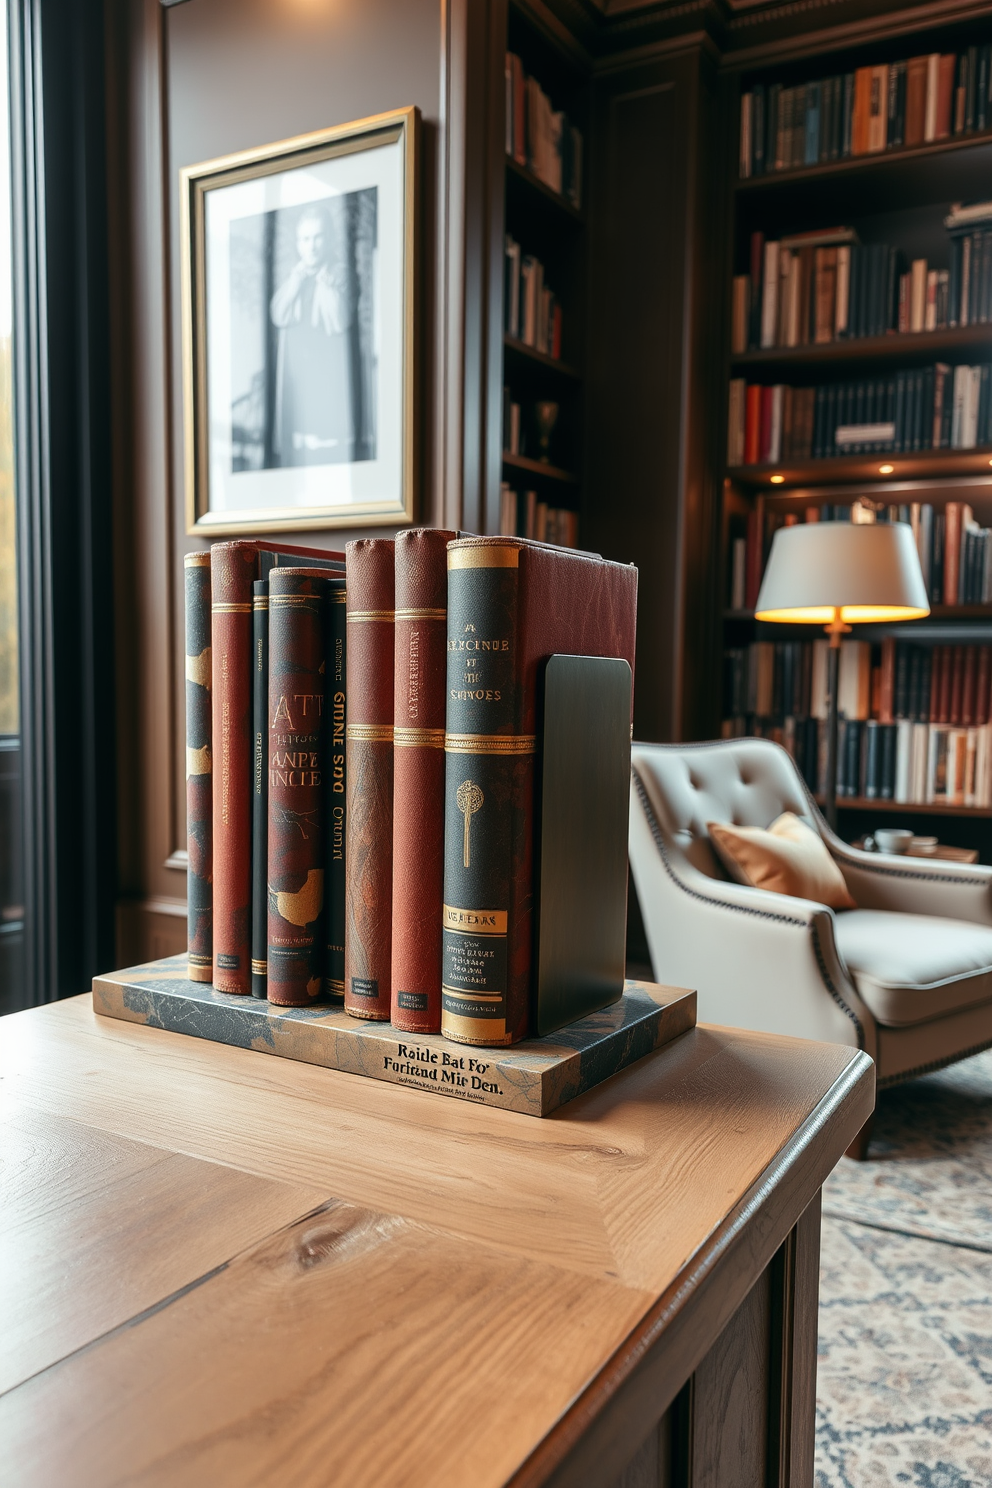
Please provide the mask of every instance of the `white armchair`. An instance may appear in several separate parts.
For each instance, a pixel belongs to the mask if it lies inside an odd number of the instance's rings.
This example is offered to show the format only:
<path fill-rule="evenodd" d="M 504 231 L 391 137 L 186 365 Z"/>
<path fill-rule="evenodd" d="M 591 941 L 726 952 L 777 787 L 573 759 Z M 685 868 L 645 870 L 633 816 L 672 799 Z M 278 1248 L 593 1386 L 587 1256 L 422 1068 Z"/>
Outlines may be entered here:
<path fill-rule="evenodd" d="M 875 1060 L 878 1087 L 893 1084 L 992 1046 L 992 868 L 860 852 L 845 845 L 829 830 L 788 753 L 768 740 L 742 739 L 686 746 L 633 745 L 630 859 L 657 981 L 697 988 L 699 1016 L 709 1022 L 843 1043 L 864 1049 Z M 820 904 L 738 885 L 727 878 L 710 843 L 706 823 L 713 821 L 767 828 L 784 811 L 792 811 L 819 832 L 842 872 L 857 909 L 836 912 Z M 852 1153 L 866 1155 L 867 1128 Z"/>

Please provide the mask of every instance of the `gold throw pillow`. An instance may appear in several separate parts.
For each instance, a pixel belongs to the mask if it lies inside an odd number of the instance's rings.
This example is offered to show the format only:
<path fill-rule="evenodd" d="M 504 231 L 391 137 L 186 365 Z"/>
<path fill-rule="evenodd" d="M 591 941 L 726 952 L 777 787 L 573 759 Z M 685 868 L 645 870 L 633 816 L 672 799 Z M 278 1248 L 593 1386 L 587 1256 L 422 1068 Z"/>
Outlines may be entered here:
<path fill-rule="evenodd" d="M 792 812 L 785 812 L 766 829 L 709 822 L 707 828 L 714 848 L 731 877 L 738 883 L 815 901 L 836 909 L 854 908 L 855 904 L 847 889 L 843 876 L 819 835 Z"/>

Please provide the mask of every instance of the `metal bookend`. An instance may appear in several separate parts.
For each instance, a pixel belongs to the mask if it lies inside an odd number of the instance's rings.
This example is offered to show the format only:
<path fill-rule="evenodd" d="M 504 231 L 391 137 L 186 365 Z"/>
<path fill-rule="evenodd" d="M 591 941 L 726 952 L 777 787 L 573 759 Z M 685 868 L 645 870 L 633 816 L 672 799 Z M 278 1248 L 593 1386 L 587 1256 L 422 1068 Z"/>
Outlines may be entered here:
<path fill-rule="evenodd" d="M 535 1031 L 541 1037 L 621 999 L 625 973 L 628 829 L 630 774 L 631 667 L 624 659 L 554 655 L 547 663 L 544 687 L 543 756 L 539 773 L 541 829 L 539 843 Z"/>

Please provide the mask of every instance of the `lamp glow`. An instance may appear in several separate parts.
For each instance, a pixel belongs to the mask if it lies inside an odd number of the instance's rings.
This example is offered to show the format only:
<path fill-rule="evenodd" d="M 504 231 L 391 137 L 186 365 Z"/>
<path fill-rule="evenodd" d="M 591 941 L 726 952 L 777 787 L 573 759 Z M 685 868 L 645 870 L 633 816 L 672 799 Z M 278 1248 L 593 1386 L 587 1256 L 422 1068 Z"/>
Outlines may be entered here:
<path fill-rule="evenodd" d="M 771 483 L 780 484 L 784 482 L 784 476 L 781 474 L 775 474 L 770 477 Z"/>
<path fill-rule="evenodd" d="M 888 475 L 893 473 L 895 467 L 891 464 L 882 464 L 879 468 L 879 473 L 883 475 Z"/>

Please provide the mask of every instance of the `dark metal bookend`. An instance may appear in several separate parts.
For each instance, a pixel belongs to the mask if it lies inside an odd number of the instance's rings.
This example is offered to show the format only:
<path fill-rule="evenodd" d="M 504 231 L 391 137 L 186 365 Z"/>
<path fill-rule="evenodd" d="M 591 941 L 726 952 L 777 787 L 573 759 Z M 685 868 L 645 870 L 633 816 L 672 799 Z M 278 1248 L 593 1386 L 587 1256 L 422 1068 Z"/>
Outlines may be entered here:
<path fill-rule="evenodd" d="M 621 999 L 625 974 L 628 826 L 630 775 L 631 668 L 625 659 L 555 655 L 549 659 L 545 676 L 536 978 L 536 1034 L 542 1036 Z"/>

